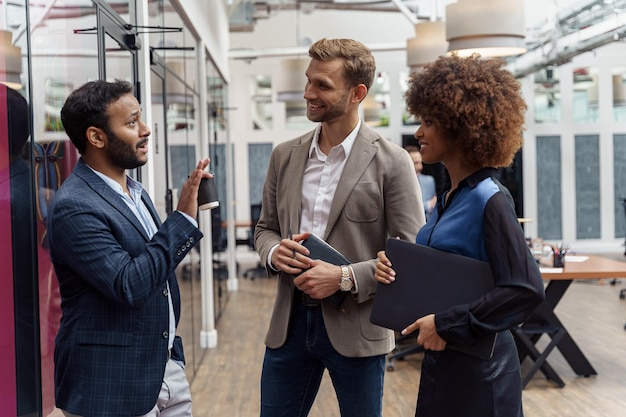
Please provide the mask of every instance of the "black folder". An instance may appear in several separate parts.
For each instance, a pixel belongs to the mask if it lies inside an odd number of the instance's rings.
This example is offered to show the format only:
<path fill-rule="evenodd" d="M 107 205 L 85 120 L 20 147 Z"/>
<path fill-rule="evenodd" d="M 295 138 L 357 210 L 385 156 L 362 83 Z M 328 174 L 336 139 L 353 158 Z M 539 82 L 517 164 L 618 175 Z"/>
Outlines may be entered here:
<path fill-rule="evenodd" d="M 350 261 L 342 254 L 326 242 L 318 237 L 312 234 L 300 244 L 304 246 L 310 251 L 309 258 L 324 261 L 336 265 L 349 265 Z M 338 309 L 350 292 L 338 290 L 338 291 L 323 299 Z"/>
<path fill-rule="evenodd" d="M 386 246 L 386 253 L 396 274 L 395 281 L 390 284 L 378 283 L 370 318 L 371 323 L 398 331 L 402 330 L 419 318 L 429 314 L 435 314 L 456 305 L 467 304 L 477 299 L 494 287 L 489 263 L 472 258 L 396 239 L 389 239 Z M 496 334 L 495 333 L 470 344 L 447 344 L 447 348 L 463 352 L 484 358 L 490 358 L 493 352 Z"/>

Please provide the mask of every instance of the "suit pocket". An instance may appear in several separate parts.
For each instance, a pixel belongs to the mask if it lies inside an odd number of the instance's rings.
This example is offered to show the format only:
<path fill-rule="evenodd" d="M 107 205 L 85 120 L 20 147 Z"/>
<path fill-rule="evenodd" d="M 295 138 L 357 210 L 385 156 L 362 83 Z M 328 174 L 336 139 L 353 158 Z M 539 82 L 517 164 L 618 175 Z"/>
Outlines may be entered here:
<path fill-rule="evenodd" d="M 102 331 L 98 332 L 92 331 L 79 331 L 77 335 L 77 341 L 79 345 L 95 345 L 118 346 L 125 347 L 130 346 L 133 335 L 131 333 Z"/>
<path fill-rule="evenodd" d="M 347 219 L 354 222 L 364 223 L 365 222 L 374 222 L 379 218 L 382 206 L 380 190 L 377 182 L 359 182 L 356 185 L 346 203 L 344 212 Z"/>
<path fill-rule="evenodd" d="M 360 323 L 361 333 L 365 339 L 372 341 L 379 341 L 388 339 L 390 336 L 390 332 L 388 329 L 372 324 L 370 320 L 371 308 L 373 304 L 373 300 L 369 300 L 365 302 L 358 305 L 359 311 L 359 319 Z"/>

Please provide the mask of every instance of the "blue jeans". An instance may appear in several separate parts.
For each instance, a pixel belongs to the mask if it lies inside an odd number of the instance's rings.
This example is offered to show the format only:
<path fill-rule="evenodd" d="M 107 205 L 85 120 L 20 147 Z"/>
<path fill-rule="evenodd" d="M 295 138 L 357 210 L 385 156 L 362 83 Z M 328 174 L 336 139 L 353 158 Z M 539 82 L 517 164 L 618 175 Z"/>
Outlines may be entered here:
<path fill-rule="evenodd" d="M 359 358 L 351 358 L 343 356 L 334 349 L 329 341 L 322 315 L 321 306 L 306 306 L 295 300 L 286 344 L 277 349 L 266 348 L 261 379 L 261 417 L 307 417 L 318 391 L 324 371 L 328 369 L 338 400 L 341 417 L 381 417 L 385 359 L 385 355 Z"/>

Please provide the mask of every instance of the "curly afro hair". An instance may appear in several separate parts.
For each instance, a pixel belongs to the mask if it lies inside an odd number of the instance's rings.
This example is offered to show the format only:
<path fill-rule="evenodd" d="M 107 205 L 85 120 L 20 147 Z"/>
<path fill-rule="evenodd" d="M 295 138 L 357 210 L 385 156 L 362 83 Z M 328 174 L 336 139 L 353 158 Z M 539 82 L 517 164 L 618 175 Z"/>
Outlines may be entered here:
<path fill-rule="evenodd" d="M 446 138 L 452 146 L 457 146 L 471 165 L 498 167 L 509 166 L 523 142 L 522 132 L 527 106 L 521 94 L 520 84 L 509 71 L 503 68 L 504 61 L 500 59 L 483 59 L 477 54 L 467 57 L 460 57 L 456 55 L 441 57 L 418 72 L 412 74 L 406 96 L 407 109 L 417 118 L 430 117 L 439 129 L 443 129 Z"/>

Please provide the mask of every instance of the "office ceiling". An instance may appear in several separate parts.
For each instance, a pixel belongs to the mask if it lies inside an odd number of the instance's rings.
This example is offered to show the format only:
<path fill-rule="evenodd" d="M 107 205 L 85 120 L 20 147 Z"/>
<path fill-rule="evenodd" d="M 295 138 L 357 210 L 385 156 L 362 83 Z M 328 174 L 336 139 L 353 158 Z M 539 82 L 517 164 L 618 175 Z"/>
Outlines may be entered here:
<path fill-rule="evenodd" d="M 623 42 L 626 38 L 626 0 L 561 0 L 555 16 L 546 11 L 545 20 L 535 26 L 527 29 L 526 40 L 528 52 L 516 57 L 507 58 L 509 68 L 517 77 L 522 77 L 542 68 L 561 64 L 569 61 L 575 56 L 592 50 L 612 42 Z M 327 9 L 357 11 L 369 11 L 377 13 L 401 13 L 413 21 L 429 20 L 432 16 L 439 17 L 446 4 L 457 0 L 228 0 L 230 28 L 230 32 L 252 32 L 258 19 L 270 19 L 282 11 L 298 10 L 302 13 L 311 13 L 317 10 Z M 262 51 L 231 51 L 231 58 L 240 59 L 251 59 L 263 55 Z M 269 55 L 283 55 L 280 51 L 271 50 Z M 281 51 L 287 54 L 294 51 Z"/>
<path fill-rule="evenodd" d="M 436 1 L 430 0 L 260 0 L 229 0 L 229 19 L 231 32 L 252 31 L 257 20 L 270 18 L 280 12 L 290 10 L 298 10 L 303 13 L 311 13 L 316 10 L 340 10 L 401 13 L 410 14 L 416 18 L 426 19 L 430 18 L 430 10 Z"/>

